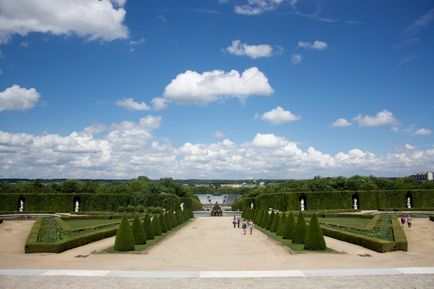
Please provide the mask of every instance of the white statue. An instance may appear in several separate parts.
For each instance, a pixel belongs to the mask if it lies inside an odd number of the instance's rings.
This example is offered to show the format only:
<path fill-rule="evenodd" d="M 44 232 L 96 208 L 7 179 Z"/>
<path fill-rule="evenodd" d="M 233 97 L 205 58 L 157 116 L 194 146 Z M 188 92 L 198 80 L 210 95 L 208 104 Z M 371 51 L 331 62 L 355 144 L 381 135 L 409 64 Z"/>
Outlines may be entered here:
<path fill-rule="evenodd" d="M 75 212 L 79 212 L 79 202 L 78 199 L 75 203 L 75 209 L 74 210 Z"/>
<path fill-rule="evenodd" d="M 19 212 L 23 212 L 24 210 L 24 201 L 22 200 L 20 200 Z"/>
<path fill-rule="evenodd" d="M 184 211 L 184 203 L 181 203 L 180 205 L 181 211 Z"/>
<path fill-rule="evenodd" d="M 303 197 L 300 202 L 300 210 L 303 211 L 305 210 L 304 201 Z"/>
<path fill-rule="evenodd" d="M 356 198 L 354 198 L 353 201 L 353 206 L 354 210 L 357 210 L 358 208 L 358 202 Z"/>
<path fill-rule="evenodd" d="M 251 209 L 255 208 L 254 207 L 254 205 L 252 201 L 250 205 Z"/>
<path fill-rule="evenodd" d="M 407 208 L 411 208 L 412 207 L 411 204 L 411 199 L 409 195 L 407 198 Z"/>

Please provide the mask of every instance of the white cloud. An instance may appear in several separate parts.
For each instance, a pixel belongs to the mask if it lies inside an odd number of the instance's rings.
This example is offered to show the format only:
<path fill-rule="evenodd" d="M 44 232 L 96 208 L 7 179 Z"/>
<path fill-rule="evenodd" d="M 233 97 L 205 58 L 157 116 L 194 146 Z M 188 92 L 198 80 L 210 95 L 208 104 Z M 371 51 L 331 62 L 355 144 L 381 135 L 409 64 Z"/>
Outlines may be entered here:
<path fill-rule="evenodd" d="M 393 113 L 388 111 L 389 110 L 384 110 L 377 113 L 376 116 L 363 115 L 359 115 L 354 118 L 354 120 L 359 126 L 366 127 L 371 127 L 389 125 L 394 126 L 398 123 L 394 116 L 393 117 Z"/>
<path fill-rule="evenodd" d="M 245 0 L 246 3 L 241 5 L 235 5 L 234 9 L 235 13 L 239 14 L 248 15 L 257 15 L 269 11 L 276 9 L 280 4 L 287 2 L 291 5 L 295 5 L 298 1 L 299 0 Z"/>
<path fill-rule="evenodd" d="M 233 40 L 231 46 L 227 47 L 226 50 L 230 53 L 239 56 L 246 56 L 250 57 L 254 59 L 262 57 L 270 57 L 273 53 L 273 48 L 271 45 L 267 44 L 251 45 L 244 43 L 243 43 L 239 40 Z"/>
<path fill-rule="evenodd" d="M 215 138 L 220 139 L 224 139 L 225 136 L 223 132 L 218 130 L 216 131 L 215 131 L 213 135 L 214 135 Z"/>
<path fill-rule="evenodd" d="M 299 41 L 298 43 L 298 47 L 301 48 L 311 49 L 318 50 L 323 50 L 327 48 L 328 47 L 327 43 L 322 41 L 317 40 L 312 43 L 310 42 Z"/>
<path fill-rule="evenodd" d="M 92 1 L 86 0 L 48 0 L 44 1 L 36 0 L 15 0 L 13 1 L 0 1 L 0 43 L 4 43 L 8 41 L 12 35 L 17 34 L 23 36 L 33 32 L 49 33 L 56 35 L 67 35 L 74 34 L 92 40 L 101 39 L 107 41 L 126 38 L 128 37 L 128 28 L 123 23 L 126 13 L 123 7 L 126 1 L 124 0 L 111 1 L 107 0 Z"/>
<path fill-rule="evenodd" d="M 302 58 L 301 54 L 292 54 L 291 59 L 292 63 L 294 64 L 298 64 L 302 62 Z"/>
<path fill-rule="evenodd" d="M 158 111 L 161 110 L 165 109 L 168 105 L 168 100 L 164 98 L 158 97 L 151 99 L 152 107 L 153 109 Z"/>
<path fill-rule="evenodd" d="M 40 96 L 36 89 L 32 88 L 28 89 L 22 88 L 18 85 L 13 85 L 0 93 L 0 112 L 6 110 L 24 110 L 29 109 L 35 106 L 38 101 Z"/>
<path fill-rule="evenodd" d="M 351 122 L 344 118 L 340 118 L 336 120 L 332 125 L 332 127 L 347 127 L 352 125 L 352 123 Z"/>
<path fill-rule="evenodd" d="M 277 125 L 295 121 L 300 119 L 300 116 L 298 116 L 289 111 L 285 110 L 282 107 L 278 106 L 276 108 L 270 111 L 264 113 L 261 117 L 262 120 L 269 122 L 272 124 Z"/>
<path fill-rule="evenodd" d="M 141 45 L 146 41 L 145 38 L 141 38 L 137 40 L 130 40 L 128 43 L 129 45 L 134 46 Z"/>
<path fill-rule="evenodd" d="M 252 142 L 253 145 L 259 147 L 269 147 L 267 148 L 273 147 L 277 147 L 282 146 L 287 144 L 288 142 L 284 137 L 276 136 L 273 134 L 265 134 L 257 133 L 255 137 Z"/>
<path fill-rule="evenodd" d="M 420 17 L 404 30 L 404 33 L 408 35 L 409 35 L 417 31 L 430 25 L 434 20 L 434 9 L 431 9 L 422 15 Z"/>
<path fill-rule="evenodd" d="M 150 108 L 146 103 L 142 102 L 137 102 L 132 98 L 125 98 L 118 100 L 116 103 L 117 105 L 125 108 L 129 110 L 140 111 L 146 111 L 150 109 Z"/>
<path fill-rule="evenodd" d="M 166 87 L 164 93 L 164 97 L 179 104 L 205 104 L 227 98 L 237 98 L 241 101 L 246 100 L 249 96 L 256 95 L 270 95 L 273 91 L 266 76 L 257 67 L 252 67 L 241 73 L 235 70 L 228 72 L 217 70 L 209 71 L 201 73 L 189 70 L 176 76 Z"/>
<path fill-rule="evenodd" d="M 433 132 L 429 129 L 425 128 L 420 128 L 415 131 L 414 132 L 412 135 L 417 136 L 426 136 L 431 134 Z"/>

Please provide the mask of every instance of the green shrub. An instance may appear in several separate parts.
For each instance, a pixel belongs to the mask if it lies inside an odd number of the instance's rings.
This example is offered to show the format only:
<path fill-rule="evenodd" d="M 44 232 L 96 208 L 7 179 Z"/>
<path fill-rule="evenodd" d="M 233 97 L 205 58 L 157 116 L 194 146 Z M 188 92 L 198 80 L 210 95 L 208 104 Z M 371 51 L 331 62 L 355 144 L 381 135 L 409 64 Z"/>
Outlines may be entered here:
<path fill-rule="evenodd" d="M 177 227 L 179 225 L 176 218 L 175 214 L 173 211 L 169 213 L 169 216 L 171 221 L 173 225 L 173 228 Z"/>
<path fill-rule="evenodd" d="M 268 223 L 268 219 L 270 218 L 270 215 L 266 209 L 265 211 L 264 209 L 263 214 L 260 225 L 261 227 L 266 228 Z"/>
<path fill-rule="evenodd" d="M 132 205 L 128 205 L 127 207 L 127 211 L 130 212 L 135 212 L 136 210 L 134 206 Z"/>
<path fill-rule="evenodd" d="M 258 211 L 255 218 L 254 219 L 254 223 L 257 225 L 259 225 L 263 215 L 263 210 L 255 209 Z"/>
<path fill-rule="evenodd" d="M 182 224 L 184 221 L 184 220 L 181 214 L 181 211 L 176 211 L 175 214 L 176 220 L 178 225 Z"/>
<path fill-rule="evenodd" d="M 174 228 L 173 227 L 172 221 L 169 215 L 170 215 L 168 211 L 167 210 L 164 214 L 164 217 L 166 225 L 167 231 L 169 231 Z"/>
<path fill-rule="evenodd" d="M 300 211 L 298 216 L 296 226 L 295 224 L 294 234 L 292 239 L 293 243 L 298 244 L 304 244 L 306 232 L 306 225 L 305 221 L 304 216 L 301 211 Z"/>
<path fill-rule="evenodd" d="M 311 217 L 309 225 L 306 232 L 304 244 L 304 248 L 307 250 L 326 250 L 326 245 L 323 234 L 320 227 L 316 214 L 312 214 L 314 215 Z"/>
<path fill-rule="evenodd" d="M 162 232 L 162 233 L 166 233 L 167 232 L 167 228 L 164 216 L 162 215 L 164 214 L 159 214 L 160 227 Z"/>
<path fill-rule="evenodd" d="M 135 244 L 145 244 L 146 242 L 146 236 L 142 225 L 137 215 L 136 215 L 133 222 L 131 230 L 132 230 L 132 232 Z"/>
<path fill-rule="evenodd" d="M 373 230 L 376 227 L 379 220 L 381 216 L 380 214 L 376 215 L 368 222 L 368 223 L 365 227 L 365 229 L 369 230 Z"/>
<path fill-rule="evenodd" d="M 267 230 L 271 230 L 272 225 L 275 218 L 275 214 L 274 211 L 272 211 L 269 218 L 268 217 L 266 228 Z"/>
<path fill-rule="evenodd" d="M 277 232 L 276 232 L 278 236 L 283 236 L 284 231 L 286 223 L 287 223 L 287 217 L 286 213 L 282 213 L 279 218 L 279 223 L 278 227 Z"/>
<path fill-rule="evenodd" d="M 394 246 L 393 250 L 402 250 L 407 251 L 408 249 L 408 244 L 406 236 L 404 231 L 401 226 L 399 221 L 395 218 L 392 218 L 391 221 L 392 221 L 392 225 L 394 241 Z"/>
<path fill-rule="evenodd" d="M 152 224 L 153 232 L 155 236 L 160 236 L 162 234 L 161 223 L 160 225 L 159 215 L 154 215 L 152 220 Z"/>
<path fill-rule="evenodd" d="M 119 206 L 117 210 L 119 211 L 117 212 L 124 212 L 126 210 L 124 206 Z"/>
<path fill-rule="evenodd" d="M 147 240 L 151 240 L 154 239 L 154 234 L 150 217 L 147 213 L 144 218 L 143 224 L 145 233 Z"/>
<path fill-rule="evenodd" d="M 432 216 L 429 216 L 429 220 L 432 221 L 434 221 L 434 215 L 430 215 Z"/>
<path fill-rule="evenodd" d="M 119 251 L 127 251 L 134 250 L 134 240 L 127 217 L 123 217 L 116 235 L 114 250 Z"/>
<path fill-rule="evenodd" d="M 142 205 L 138 205 L 137 208 L 137 212 L 142 213 L 145 211 L 145 207 Z"/>
<path fill-rule="evenodd" d="M 292 240 L 294 235 L 295 221 L 295 219 L 292 213 L 293 212 L 290 212 L 287 218 L 285 226 L 283 233 L 283 239 L 288 239 Z"/>
<path fill-rule="evenodd" d="M 276 213 L 271 227 L 271 232 L 277 232 L 277 229 L 279 225 L 280 218 L 280 214 L 278 213 Z"/>

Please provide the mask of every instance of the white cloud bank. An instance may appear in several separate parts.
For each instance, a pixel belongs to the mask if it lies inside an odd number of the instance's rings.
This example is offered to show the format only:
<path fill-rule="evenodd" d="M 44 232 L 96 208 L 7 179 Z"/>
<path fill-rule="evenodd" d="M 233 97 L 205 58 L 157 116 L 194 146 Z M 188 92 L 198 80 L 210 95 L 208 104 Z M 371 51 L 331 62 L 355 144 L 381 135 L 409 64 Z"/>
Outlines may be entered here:
<path fill-rule="evenodd" d="M 415 131 L 414 131 L 412 135 L 417 136 L 426 136 L 432 134 L 432 131 L 430 129 L 424 128 L 420 128 Z"/>
<path fill-rule="evenodd" d="M 8 41 L 12 35 L 17 34 L 23 36 L 33 32 L 48 33 L 56 35 L 69 35 L 74 34 L 92 40 L 100 39 L 106 41 L 111 41 L 115 39 L 122 39 L 128 37 L 128 28 L 123 23 L 126 13 L 123 7 L 125 0 L 101 0 L 97 1 L 83 0 L 47 0 L 43 1 L 37 0 L 15 0 L 11 1 L 3 0 L 0 3 L 0 43 L 4 43 Z"/>
<path fill-rule="evenodd" d="M 360 126 L 365 127 L 386 126 L 396 126 L 398 122 L 397 121 L 394 116 L 392 112 L 389 111 L 384 109 L 376 114 L 375 116 L 363 115 L 360 114 L 354 118 L 354 121 Z"/>
<path fill-rule="evenodd" d="M 393 152 L 379 156 L 356 147 L 346 152 L 339 152 L 334 155 L 320 151 L 312 146 L 303 149 L 295 142 L 284 137 L 268 133 L 258 133 L 249 141 L 238 144 L 226 139 L 213 143 L 186 143 L 177 147 L 166 140 L 155 139 L 152 132 L 160 127 L 162 119 L 158 116 L 146 116 L 136 122 L 126 121 L 106 126 L 91 126 L 82 131 L 63 136 L 56 134 L 44 134 L 38 135 L 0 131 L 0 173 L 3 177 L 54 178 L 64 177 L 73 178 L 131 178 L 141 174 L 154 178 L 170 176 L 177 178 L 241 178 L 252 177 L 275 178 L 308 178 L 316 175 L 329 176 L 343 175 L 348 176 L 356 174 L 367 175 L 407 175 L 414 171 L 424 170 L 426 166 L 434 164 L 434 145 L 424 150 L 411 145 L 406 145 Z"/>
<path fill-rule="evenodd" d="M 344 118 L 340 118 L 336 120 L 332 125 L 332 127 L 347 127 L 352 125 L 352 123 L 351 122 Z"/>
<path fill-rule="evenodd" d="M 231 46 L 230 46 L 226 48 L 227 49 L 225 50 L 234 55 L 241 56 L 246 56 L 250 57 L 254 59 L 264 57 L 268 57 L 272 56 L 273 52 L 273 48 L 272 46 L 268 44 L 250 45 L 246 43 L 243 43 L 239 40 L 233 40 Z"/>
<path fill-rule="evenodd" d="M 274 92 L 270 85 L 266 76 L 257 67 L 252 67 L 241 73 L 236 70 L 226 72 L 219 70 L 208 71 L 201 73 L 189 70 L 176 76 L 165 88 L 164 95 L 165 98 L 178 104 L 197 104 L 202 105 L 221 100 L 225 98 L 236 98 L 243 102 L 249 97 L 255 95 L 269 95 Z"/>
<path fill-rule="evenodd" d="M 261 117 L 261 119 L 275 125 L 278 125 L 298 120 L 302 117 L 296 115 L 289 111 L 285 110 L 282 107 L 278 106 L 276 108 L 264 113 Z"/>
<path fill-rule="evenodd" d="M 239 14 L 248 15 L 256 15 L 261 14 L 265 12 L 270 11 L 275 9 L 280 5 L 284 3 L 289 3 L 290 6 L 294 5 L 299 1 L 297 0 L 245 0 L 243 4 L 239 5 L 235 5 L 234 8 L 235 13 Z M 228 1 L 224 1 L 222 3 L 226 2 Z"/>
<path fill-rule="evenodd" d="M 36 89 L 32 88 L 29 89 L 23 88 L 18 85 L 12 85 L 12 86 L 0 92 L 0 111 L 11 110 L 26 110 L 31 108 L 35 106 L 38 101 L 40 96 Z"/>

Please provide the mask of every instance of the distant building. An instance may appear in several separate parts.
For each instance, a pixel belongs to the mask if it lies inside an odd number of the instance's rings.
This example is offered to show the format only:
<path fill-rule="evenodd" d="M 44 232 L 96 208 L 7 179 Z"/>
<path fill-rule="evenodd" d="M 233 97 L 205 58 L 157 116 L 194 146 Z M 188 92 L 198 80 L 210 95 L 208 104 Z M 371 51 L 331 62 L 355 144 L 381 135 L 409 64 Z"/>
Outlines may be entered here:
<path fill-rule="evenodd" d="M 433 181 L 433 172 L 429 171 L 425 172 L 416 173 L 410 176 L 410 177 L 414 178 L 418 180 L 424 180 Z"/>

